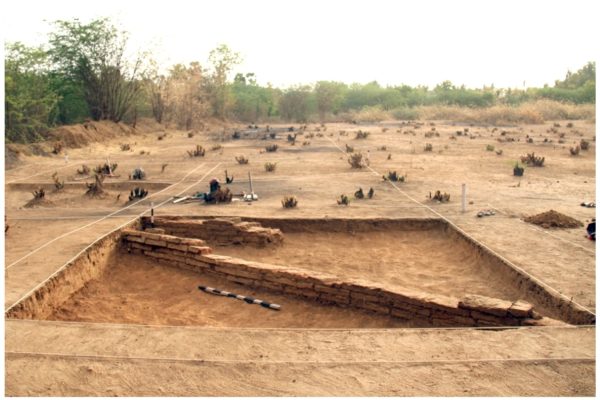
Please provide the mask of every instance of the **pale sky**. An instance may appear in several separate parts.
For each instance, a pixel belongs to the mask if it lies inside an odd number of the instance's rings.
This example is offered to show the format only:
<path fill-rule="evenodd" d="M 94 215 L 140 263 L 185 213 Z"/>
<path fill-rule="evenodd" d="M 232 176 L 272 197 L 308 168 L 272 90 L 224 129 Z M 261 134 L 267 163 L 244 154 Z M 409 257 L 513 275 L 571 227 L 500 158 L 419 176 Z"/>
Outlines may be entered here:
<path fill-rule="evenodd" d="M 3 34 L 6 41 L 21 41 L 27 44 L 42 44 L 50 27 L 46 21 L 77 18 L 86 22 L 106 15 L 130 33 L 133 47 L 152 50 L 156 59 L 164 66 L 197 60 L 206 66 L 209 51 L 224 42 L 245 59 L 236 72 L 254 72 L 260 84 L 269 82 L 280 87 L 323 80 L 364 83 L 375 80 L 384 85 L 408 84 L 412 86 L 423 84 L 431 87 L 445 80 L 472 87 L 494 84 L 499 87 L 540 86 L 563 78 L 568 70 L 574 71 L 598 57 L 598 0 L 538 1 L 534 0 L 470 1 L 442 0 L 284 1 L 236 1 L 232 0 L 194 1 L 169 0 L 157 1 L 134 1 L 118 0 L 85 1 L 47 0 L 43 1 L 5 0 L 0 6 Z"/>

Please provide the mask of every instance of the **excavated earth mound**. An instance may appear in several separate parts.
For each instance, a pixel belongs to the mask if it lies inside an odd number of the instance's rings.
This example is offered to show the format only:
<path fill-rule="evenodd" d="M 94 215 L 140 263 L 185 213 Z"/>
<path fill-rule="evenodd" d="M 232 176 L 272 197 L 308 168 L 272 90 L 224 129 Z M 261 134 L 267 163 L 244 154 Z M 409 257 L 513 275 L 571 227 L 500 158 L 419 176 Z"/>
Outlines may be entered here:
<path fill-rule="evenodd" d="M 539 225 L 544 228 L 573 228 L 582 227 L 583 223 L 573 218 L 566 215 L 560 213 L 554 210 L 550 210 L 542 213 L 524 218 L 524 221 L 534 224 Z"/>

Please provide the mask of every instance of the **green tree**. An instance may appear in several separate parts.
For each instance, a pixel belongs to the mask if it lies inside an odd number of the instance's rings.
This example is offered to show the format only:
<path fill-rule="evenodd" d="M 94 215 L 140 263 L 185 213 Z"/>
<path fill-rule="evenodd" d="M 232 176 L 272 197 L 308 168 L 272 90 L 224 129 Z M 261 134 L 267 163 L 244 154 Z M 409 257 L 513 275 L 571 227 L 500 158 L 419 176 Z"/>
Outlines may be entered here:
<path fill-rule="evenodd" d="M 211 98 L 215 115 L 224 120 L 226 119 L 228 110 L 233 103 L 230 92 L 230 88 L 228 84 L 228 76 L 234 66 L 240 64 L 242 60 L 238 52 L 233 52 L 226 44 L 221 44 L 210 52 L 209 57 L 209 61 L 212 66 L 212 70 L 211 81 L 209 86 L 211 90 Z"/>
<path fill-rule="evenodd" d="M 251 122 L 255 122 L 274 115 L 276 111 L 274 93 L 271 87 L 263 87 L 257 84 L 254 73 L 241 74 L 239 72 L 234 79 L 232 87 L 232 94 L 234 101 L 233 113 L 236 118 L 242 121 Z"/>
<path fill-rule="evenodd" d="M 596 75 L 595 66 L 595 62 L 588 62 L 586 65 L 574 73 L 568 71 L 566 76 L 564 80 L 555 82 L 555 87 L 558 88 L 575 89 L 583 87 L 591 83 L 595 86 Z"/>
<path fill-rule="evenodd" d="M 133 61 L 129 61 L 125 55 L 127 40 L 127 33 L 119 31 L 107 18 L 101 18 L 84 25 L 79 20 L 67 21 L 60 20 L 55 22 L 55 31 L 50 34 L 51 55 L 57 71 L 61 74 L 74 82 L 79 84 L 93 120 L 107 119 L 117 122 L 121 121 L 127 113 L 131 111 L 142 89 L 141 81 L 144 64 L 142 55 L 137 56 Z"/>
<path fill-rule="evenodd" d="M 319 81 L 315 86 L 314 90 L 317 104 L 317 109 L 322 122 L 325 118 L 325 114 L 330 113 L 337 114 L 342 104 L 347 87 L 343 82 Z"/>
<path fill-rule="evenodd" d="M 49 68 L 47 53 L 40 47 L 28 47 L 20 43 L 11 43 L 6 45 L 5 72 L 5 140 L 25 143 L 42 139 L 42 135 L 55 123 L 57 115 L 57 106 L 60 97 L 52 90 L 48 73 Z"/>
<path fill-rule="evenodd" d="M 313 111 L 312 108 L 313 103 L 312 101 L 312 92 L 310 86 L 298 86 L 300 87 L 291 88 L 283 92 L 279 100 L 279 108 L 281 116 L 287 120 L 294 120 L 301 123 L 306 122 Z"/>

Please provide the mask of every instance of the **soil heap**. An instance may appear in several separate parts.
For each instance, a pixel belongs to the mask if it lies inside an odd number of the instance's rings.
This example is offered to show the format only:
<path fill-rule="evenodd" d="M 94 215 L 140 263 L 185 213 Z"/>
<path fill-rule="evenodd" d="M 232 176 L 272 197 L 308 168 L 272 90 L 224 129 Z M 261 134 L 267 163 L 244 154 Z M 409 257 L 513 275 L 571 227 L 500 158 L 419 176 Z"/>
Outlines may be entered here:
<path fill-rule="evenodd" d="M 560 213 L 554 210 L 550 210 L 542 213 L 524 218 L 524 221 L 534 224 L 539 225 L 544 228 L 573 228 L 582 227 L 583 223 L 573 218 Z"/>

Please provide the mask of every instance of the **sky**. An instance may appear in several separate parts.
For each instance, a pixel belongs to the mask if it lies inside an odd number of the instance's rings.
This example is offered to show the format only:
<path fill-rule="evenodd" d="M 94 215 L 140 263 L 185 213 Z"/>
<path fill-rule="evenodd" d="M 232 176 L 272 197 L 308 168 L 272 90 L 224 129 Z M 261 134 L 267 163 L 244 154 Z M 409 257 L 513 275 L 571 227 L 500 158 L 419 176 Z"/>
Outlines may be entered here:
<path fill-rule="evenodd" d="M 276 1 L 266 0 L 236 1 L 232 0 L 192 1 L 129 1 L 125 0 L 79 1 L 54 0 L 48 1 L 19 0 L 1 3 L 2 31 L 5 41 L 20 41 L 30 45 L 43 44 L 51 27 L 49 21 L 78 18 L 83 22 L 106 16 L 129 33 L 131 48 L 152 51 L 154 58 L 165 68 L 174 64 L 198 61 L 207 66 L 209 51 L 223 43 L 241 54 L 244 61 L 236 68 L 236 72 L 255 72 L 259 83 L 285 87 L 297 84 L 310 84 L 320 80 L 366 83 L 376 80 L 383 85 L 424 85 L 432 87 L 446 80 L 469 87 L 493 86 L 506 88 L 539 87 L 563 78 L 568 70 L 575 71 L 598 57 L 598 0 L 539 1 L 535 0 L 445 0 L 394 1 L 390 0 L 337 1 L 329 0 Z"/>

